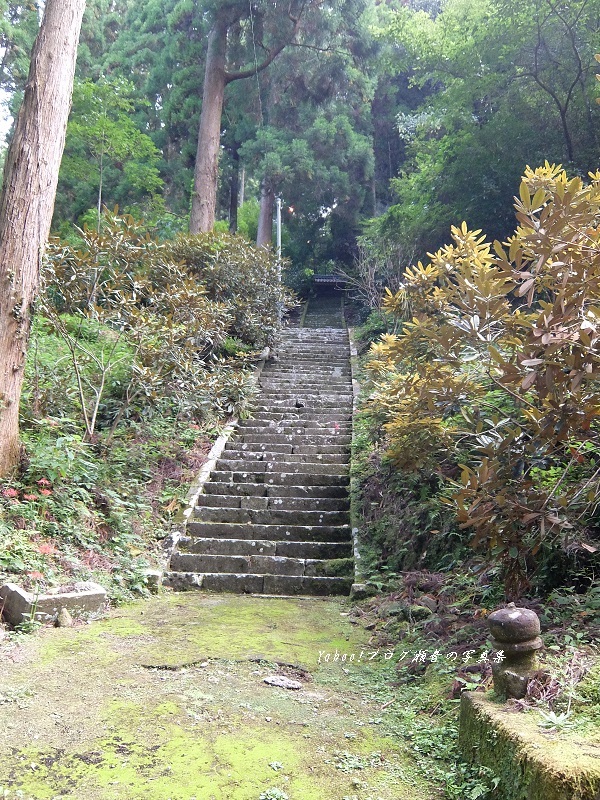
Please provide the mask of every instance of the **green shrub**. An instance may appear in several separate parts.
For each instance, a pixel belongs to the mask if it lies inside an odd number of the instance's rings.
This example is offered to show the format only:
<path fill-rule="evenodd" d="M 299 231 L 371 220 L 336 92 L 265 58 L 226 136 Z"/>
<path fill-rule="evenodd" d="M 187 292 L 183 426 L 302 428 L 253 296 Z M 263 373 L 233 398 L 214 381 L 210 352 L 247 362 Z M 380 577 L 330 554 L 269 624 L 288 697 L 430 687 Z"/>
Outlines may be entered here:
<path fill-rule="evenodd" d="M 600 321 L 600 250 L 595 232 L 600 211 L 600 172 L 587 185 L 579 178 L 569 179 L 563 169 L 548 164 L 536 170 L 527 169 L 516 205 L 519 227 L 507 243 L 488 243 L 479 231 L 469 231 L 466 224 L 452 228 L 453 243 L 404 272 L 402 288 L 385 296 L 384 308 L 397 318 L 399 333 L 386 335 L 372 348 L 369 369 L 375 387 L 368 402 L 371 416 L 385 438 L 388 458 L 401 470 L 419 474 L 424 484 L 432 475 L 453 488 L 452 497 L 441 498 L 453 508 L 461 528 L 472 530 L 472 543 L 491 563 L 502 564 L 507 594 L 516 598 L 526 589 L 543 556 L 557 549 L 597 553 L 598 546 L 590 541 L 597 526 L 600 495 L 600 429 L 597 422 L 600 403 Z"/>
<path fill-rule="evenodd" d="M 165 251 L 166 257 L 183 264 L 205 289 L 210 300 L 225 305 L 233 318 L 228 332 L 245 343 L 258 348 L 273 344 L 282 311 L 293 300 L 280 284 L 278 260 L 271 251 L 251 245 L 242 237 L 220 232 L 216 233 L 182 236 L 169 243 Z"/>
<path fill-rule="evenodd" d="M 254 391 L 247 368 L 252 353 L 273 342 L 283 307 L 292 300 L 279 283 L 278 263 L 272 254 L 254 247 L 242 238 L 218 233 L 194 237 L 182 236 L 165 246 L 149 236 L 142 222 L 107 212 L 100 230 L 80 229 L 81 246 L 52 241 L 46 262 L 43 310 L 46 325 L 60 341 L 60 373 L 71 371 L 73 379 L 62 410 L 82 419 L 86 440 L 92 441 L 98 429 L 110 425 L 114 428 L 124 416 L 148 412 L 167 396 L 180 414 L 200 415 L 241 413 Z M 44 415 L 42 386 L 52 385 L 34 355 L 32 393 L 26 397 L 34 416 Z"/>

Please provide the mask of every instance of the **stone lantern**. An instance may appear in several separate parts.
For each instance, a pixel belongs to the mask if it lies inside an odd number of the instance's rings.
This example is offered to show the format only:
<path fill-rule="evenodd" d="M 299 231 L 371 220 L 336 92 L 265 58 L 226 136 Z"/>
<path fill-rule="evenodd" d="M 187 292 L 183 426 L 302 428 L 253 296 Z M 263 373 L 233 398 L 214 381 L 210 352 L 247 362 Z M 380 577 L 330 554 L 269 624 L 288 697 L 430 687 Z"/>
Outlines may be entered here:
<path fill-rule="evenodd" d="M 516 607 L 513 602 L 506 607 L 498 610 L 489 615 L 488 622 L 492 638 L 492 646 L 495 650 L 504 654 L 504 658 L 501 662 L 492 664 L 494 689 L 496 693 L 507 698 L 524 698 L 529 681 L 537 667 L 537 652 L 544 646 L 540 634 L 540 622 L 536 613 L 528 609 Z"/>

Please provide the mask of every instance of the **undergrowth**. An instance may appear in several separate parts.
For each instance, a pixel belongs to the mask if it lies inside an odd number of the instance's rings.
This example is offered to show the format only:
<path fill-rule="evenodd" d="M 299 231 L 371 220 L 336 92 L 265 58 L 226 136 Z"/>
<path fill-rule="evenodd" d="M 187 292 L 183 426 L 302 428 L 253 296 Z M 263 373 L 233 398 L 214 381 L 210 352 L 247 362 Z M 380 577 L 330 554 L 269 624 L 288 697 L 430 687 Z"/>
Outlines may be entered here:
<path fill-rule="evenodd" d="M 72 421 L 47 418 L 23 432 L 23 455 L 19 473 L 0 485 L 0 581 L 13 580 L 36 592 L 68 585 L 78 581 L 96 580 L 104 586 L 113 600 L 121 601 L 146 591 L 145 569 L 156 564 L 162 539 L 185 498 L 187 485 L 204 458 L 216 433 L 215 425 L 179 420 L 168 413 L 145 421 L 129 421 L 120 425 L 109 448 L 104 446 L 101 434 L 94 444 L 83 442 Z"/>

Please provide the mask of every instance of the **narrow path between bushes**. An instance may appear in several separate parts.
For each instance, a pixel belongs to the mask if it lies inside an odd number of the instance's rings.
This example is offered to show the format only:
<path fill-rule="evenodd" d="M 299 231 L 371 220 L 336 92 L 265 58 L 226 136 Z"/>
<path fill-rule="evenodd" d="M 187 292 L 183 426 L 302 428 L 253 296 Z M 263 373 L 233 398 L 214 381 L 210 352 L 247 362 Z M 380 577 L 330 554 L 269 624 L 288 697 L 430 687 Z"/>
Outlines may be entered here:
<path fill-rule="evenodd" d="M 282 800 L 424 800 L 442 796 L 425 778 L 415 756 L 389 720 L 401 690 L 390 688 L 391 662 L 367 644 L 369 635 L 350 614 L 349 601 L 317 598 L 275 598 L 197 593 L 169 594 L 114 610 L 104 619 L 72 628 L 45 628 L 36 636 L 11 639 L 0 647 L 3 667 L 0 682 L 0 724 L 6 738 L 0 769 L 0 797 L 45 800 Z M 267 685 L 264 678 L 278 674 L 302 684 L 298 691 Z"/>

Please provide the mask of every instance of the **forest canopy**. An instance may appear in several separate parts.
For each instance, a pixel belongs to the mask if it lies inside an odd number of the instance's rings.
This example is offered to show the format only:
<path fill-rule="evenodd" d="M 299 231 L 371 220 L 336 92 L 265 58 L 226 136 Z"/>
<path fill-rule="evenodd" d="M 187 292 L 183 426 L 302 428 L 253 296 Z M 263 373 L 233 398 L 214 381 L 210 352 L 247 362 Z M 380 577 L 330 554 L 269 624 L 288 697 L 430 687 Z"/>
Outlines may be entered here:
<path fill-rule="evenodd" d="M 93 209 L 105 204 L 147 219 L 164 237 L 189 227 L 198 187 L 199 130 L 202 110 L 217 132 L 214 162 L 205 164 L 204 184 L 214 183 L 214 221 L 235 232 L 240 208 L 256 220 L 242 229 L 255 235 L 261 198 L 270 240 L 270 214 L 275 196 L 283 198 L 286 252 L 298 269 L 351 266 L 357 253 L 356 237 L 365 232 L 373 247 L 393 246 L 409 264 L 411 253 L 431 251 L 443 243 L 450 225 L 464 220 L 500 240 L 511 232 L 511 201 L 526 166 L 560 162 L 572 173 L 584 176 L 596 166 L 599 112 L 596 101 L 599 0 L 577 0 L 573 3 L 494 0 L 395 1 L 341 0 L 334 2 L 215 2 L 88 0 L 79 47 L 75 93 L 54 218 L 56 229 L 93 220 Z M 27 72 L 27 56 L 40 18 L 35 4 L 3 3 L 1 83 L 14 112 L 19 104 Z M 211 49 L 219 37 L 223 92 L 221 111 L 202 97 L 214 58 Z"/>

